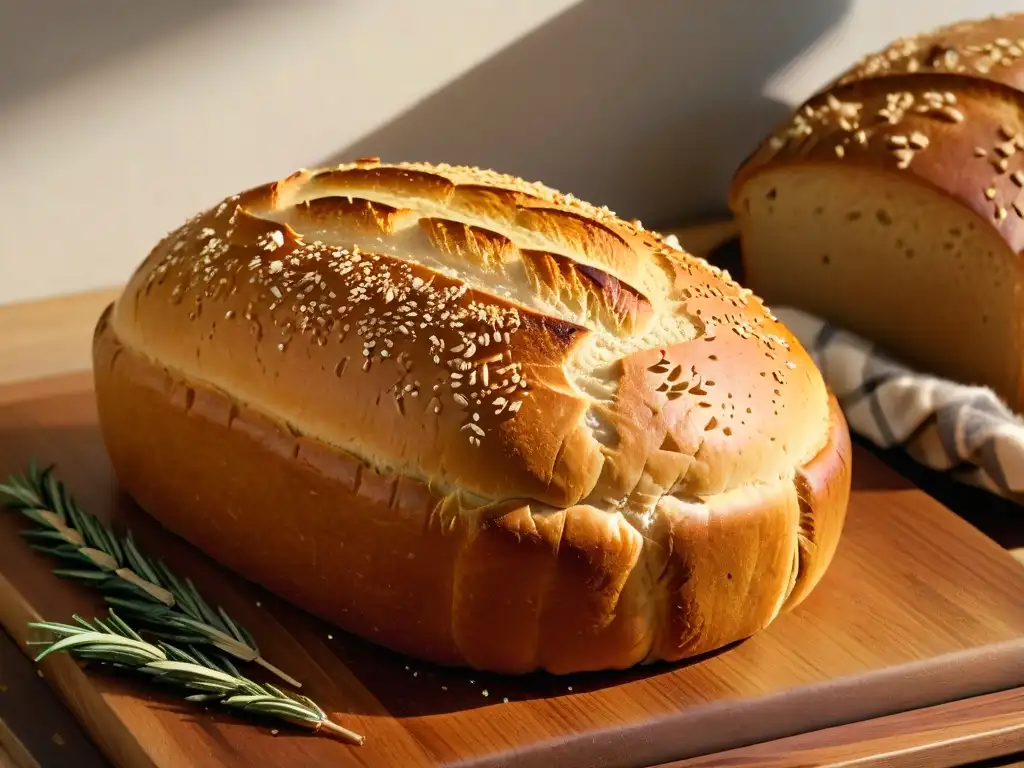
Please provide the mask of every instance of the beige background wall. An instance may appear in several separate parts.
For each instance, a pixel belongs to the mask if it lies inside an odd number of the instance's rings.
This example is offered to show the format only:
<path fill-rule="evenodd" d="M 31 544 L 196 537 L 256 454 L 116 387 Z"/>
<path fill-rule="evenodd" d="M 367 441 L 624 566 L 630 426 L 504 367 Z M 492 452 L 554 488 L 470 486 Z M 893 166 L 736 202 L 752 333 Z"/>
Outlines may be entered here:
<path fill-rule="evenodd" d="M 745 153 L 795 103 L 860 55 L 898 36 L 952 20 L 1024 8 L 1024 2 L 953 0 L 361 0 L 266 2 L 196 0 L 154 3 L 135 0 L 0 0 L 0 303 L 119 283 L 157 239 L 192 212 L 238 189 L 306 166 L 368 154 L 487 165 L 547 182 L 656 226 L 722 210 L 728 176 Z"/>

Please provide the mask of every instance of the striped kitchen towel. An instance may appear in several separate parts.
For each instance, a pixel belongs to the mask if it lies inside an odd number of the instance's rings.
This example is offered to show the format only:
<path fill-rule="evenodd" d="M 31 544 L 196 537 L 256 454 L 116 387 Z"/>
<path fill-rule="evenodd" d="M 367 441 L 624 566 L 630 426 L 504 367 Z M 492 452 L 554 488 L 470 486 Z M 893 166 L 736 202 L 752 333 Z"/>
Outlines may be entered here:
<path fill-rule="evenodd" d="M 915 371 L 883 353 L 866 340 L 798 310 L 786 307 L 771 310 L 795 335 L 814 359 L 846 415 L 851 430 L 881 448 L 901 448 L 919 463 L 1019 503 L 1024 503 L 1024 420 L 1008 408 L 989 388 L 966 385 Z"/>

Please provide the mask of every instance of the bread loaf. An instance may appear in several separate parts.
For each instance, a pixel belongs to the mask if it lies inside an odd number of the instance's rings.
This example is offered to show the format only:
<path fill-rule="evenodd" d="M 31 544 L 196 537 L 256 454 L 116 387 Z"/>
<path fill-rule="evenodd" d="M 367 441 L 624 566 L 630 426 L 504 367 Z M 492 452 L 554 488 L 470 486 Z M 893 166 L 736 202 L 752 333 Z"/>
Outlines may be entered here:
<path fill-rule="evenodd" d="M 672 248 L 653 232 L 542 185 L 479 169 L 366 161 L 300 173 L 225 199 L 173 231 L 155 247 L 96 326 L 95 383 L 103 435 L 119 481 L 150 514 L 230 568 L 334 624 L 392 649 L 436 662 L 513 673 L 537 670 L 565 673 L 687 658 L 749 636 L 801 601 L 822 577 L 840 537 L 851 481 L 847 425 L 809 356 L 758 299 L 705 262 Z"/>
<path fill-rule="evenodd" d="M 964 383 L 990 386 L 1018 411 L 1024 408 L 1024 284 L 1019 255 L 1024 237 L 1024 14 L 955 24 L 923 36 L 901 40 L 862 61 L 803 104 L 786 124 L 767 138 L 737 172 L 729 195 L 740 233 L 745 268 L 744 282 L 771 306 L 790 305 L 809 311 L 874 341 L 908 364 Z"/>

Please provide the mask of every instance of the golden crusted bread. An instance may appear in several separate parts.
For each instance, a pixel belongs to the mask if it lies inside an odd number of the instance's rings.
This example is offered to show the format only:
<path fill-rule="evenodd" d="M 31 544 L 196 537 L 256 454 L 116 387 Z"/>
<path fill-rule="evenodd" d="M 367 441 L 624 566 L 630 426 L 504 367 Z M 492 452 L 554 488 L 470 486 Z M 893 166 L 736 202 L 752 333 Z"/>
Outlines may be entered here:
<path fill-rule="evenodd" d="M 772 306 L 790 305 L 805 309 L 873 340 L 911 365 L 964 382 L 989 386 L 1020 411 L 1024 406 L 1024 296 L 1019 255 L 1024 237 L 1024 14 L 958 23 L 919 37 L 902 39 L 864 59 L 798 108 L 790 120 L 765 140 L 737 172 L 730 191 L 730 205 L 738 221 L 745 267 L 744 282 Z"/>
<path fill-rule="evenodd" d="M 756 298 L 721 272 L 606 210 L 513 177 L 462 167 L 383 163 L 368 159 L 335 168 L 302 172 L 224 200 L 172 232 L 155 248 L 96 326 L 94 370 L 101 425 L 117 477 L 145 510 L 226 565 L 321 617 L 383 645 L 433 661 L 517 673 L 538 669 L 564 673 L 693 656 L 748 636 L 803 599 L 827 568 L 842 528 L 851 481 L 847 425 L 808 354 Z"/>

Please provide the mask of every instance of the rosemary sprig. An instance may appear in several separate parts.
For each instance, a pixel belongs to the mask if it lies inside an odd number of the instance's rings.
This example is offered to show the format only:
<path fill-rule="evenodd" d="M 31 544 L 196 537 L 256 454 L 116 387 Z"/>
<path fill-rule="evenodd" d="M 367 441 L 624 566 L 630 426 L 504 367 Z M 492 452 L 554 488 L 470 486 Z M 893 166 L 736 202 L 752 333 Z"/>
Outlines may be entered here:
<path fill-rule="evenodd" d="M 358 746 L 364 743 L 363 736 L 332 722 L 318 705 L 306 696 L 286 693 L 270 684 L 259 684 L 241 675 L 229 660 L 205 655 L 192 645 L 186 651 L 164 642 L 154 644 L 147 642 L 112 610 L 106 621 L 96 618 L 91 623 L 75 615 L 76 625 L 51 622 L 32 622 L 29 627 L 50 631 L 57 639 L 31 642 L 31 644 L 48 646 L 35 658 L 37 662 L 54 652 L 66 652 L 80 659 L 100 662 L 146 674 L 159 682 L 196 692 L 184 698 L 191 702 L 211 702 L 248 713 L 283 720 Z"/>
<path fill-rule="evenodd" d="M 165 640 L 190 644 L 208 644 L 238 659 L 256 663 L 296 688 L 302 687 L 299 682 L 263 658 L 252 635 L 234 620 L 219 606 L 215 610 L 202 598 L 190 579 L 179 580 L 163 562 L 146 557 L 137 547 L 131 533 L 121 537 L 97 518 L 79 507 L 61 482 L 54 479 L 52 466 L 40 471 L 33 461 L 27 475 L 11 476 L 5 484 L 0 484 L 0 492 L 13 499 L 7 504 L 35 522 L 38 528 L 21 531 L 21 535 L 30 541 L 32 548 L 66 561 L 71 567 L 55 569 L 55 575 L 80 581 L 106 593 L 105 600 L 150 626 L 153 634 Z"/>

